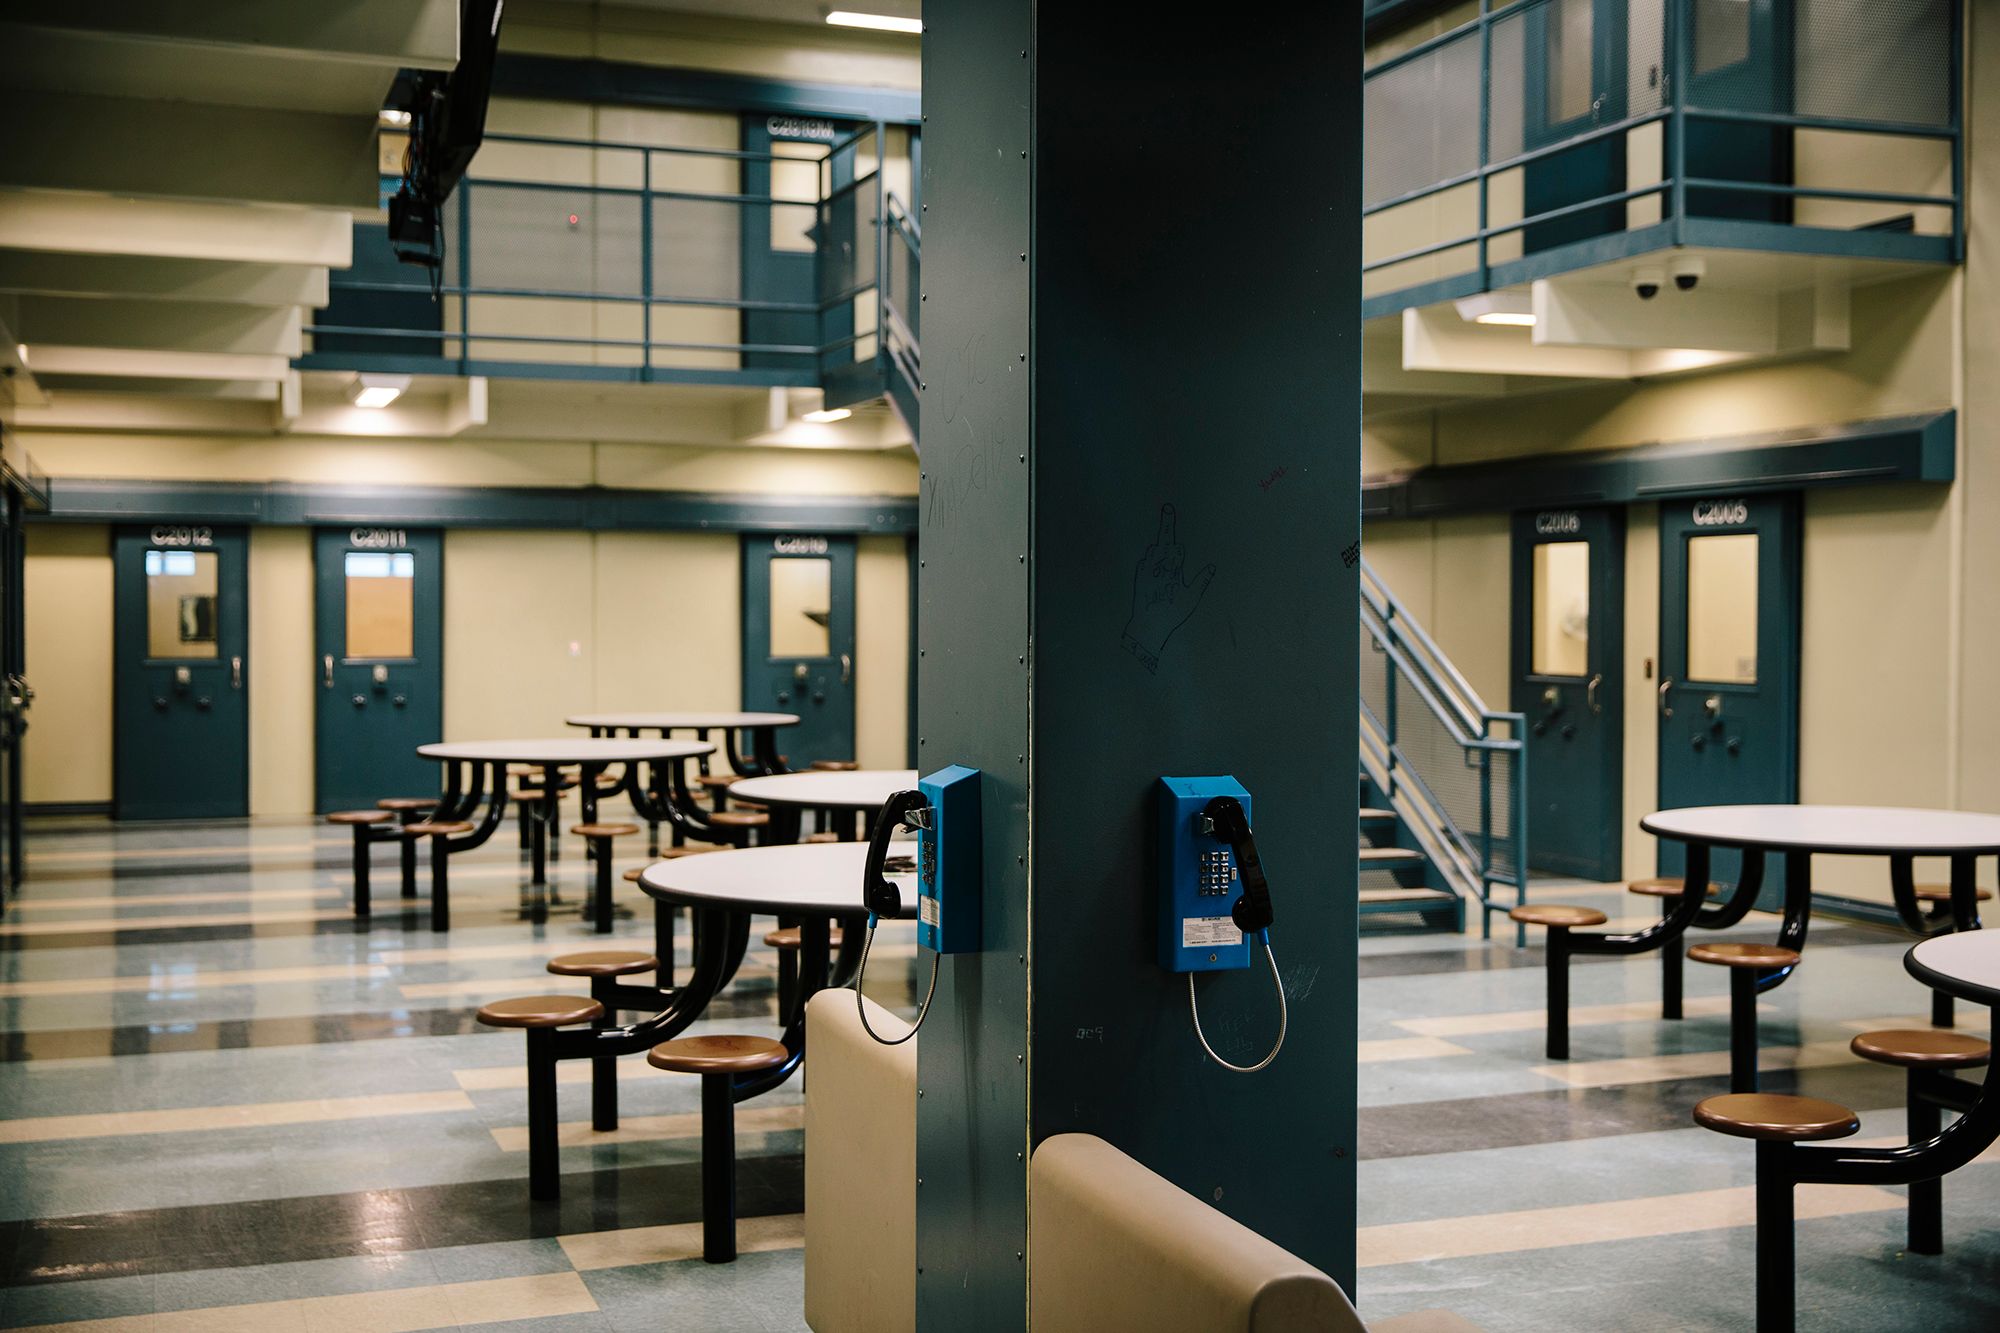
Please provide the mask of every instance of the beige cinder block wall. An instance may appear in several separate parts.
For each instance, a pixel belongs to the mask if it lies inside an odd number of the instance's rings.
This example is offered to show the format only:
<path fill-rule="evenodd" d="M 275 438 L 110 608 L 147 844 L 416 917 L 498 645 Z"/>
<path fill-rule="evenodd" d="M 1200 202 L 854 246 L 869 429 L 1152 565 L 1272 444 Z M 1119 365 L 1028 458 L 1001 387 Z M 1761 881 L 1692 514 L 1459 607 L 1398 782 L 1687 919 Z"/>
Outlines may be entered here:
<path fill-rule="evenodd" d="M 113 596 L 110 528 L 102 525 L 31 525 L 27 530 L 24 608 L 27 678 L 36 691 L 23 748 L 23 796 L 29 804 L 108 801 L 112 792 L 113 760 L 110 712 L 113 694 Z"/>

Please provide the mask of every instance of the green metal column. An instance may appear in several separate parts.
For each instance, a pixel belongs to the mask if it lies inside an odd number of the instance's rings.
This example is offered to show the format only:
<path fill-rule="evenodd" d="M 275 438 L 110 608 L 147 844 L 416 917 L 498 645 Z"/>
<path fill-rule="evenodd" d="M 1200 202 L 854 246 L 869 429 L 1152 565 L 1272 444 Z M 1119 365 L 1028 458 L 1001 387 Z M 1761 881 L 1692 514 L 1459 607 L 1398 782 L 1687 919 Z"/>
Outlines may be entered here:
<path fill-rule="evenodd" d="M 1236 25 L 1173 10 L 1034 5 L 1028 0 L 930 0 L 925 37 L 925 263 L 918 766 L 927 771 L 958 761 L 985 770 L 984 950 L 948 958 L 919 1048 L 917 1317 L 924 1330 L 1018 1328 L 1027 1320 L 1027 1154 L 1049 1134 L 1090 1131 L 1352 1287 L 1354 1230 L 1355 818 L 1359 371 L 1360 18 L 1329 5 Z M 1157 967 L 1151 792 L 1156 776 L 1229 773 L 1248 786 L 1277 913 L 1272 938 L 1291 1004 L 1290 1035 L 1274 1066 L 1257 1075 L 1230 1074 L 1203 1056 L 1188 1018 L 1186 978 Z M 1261 1055 L 1277 1025 L 1269 977 L 1260 967 L 1200 978 L 1203 1017 L 1222 1055 L 1242 1063 Z"/>

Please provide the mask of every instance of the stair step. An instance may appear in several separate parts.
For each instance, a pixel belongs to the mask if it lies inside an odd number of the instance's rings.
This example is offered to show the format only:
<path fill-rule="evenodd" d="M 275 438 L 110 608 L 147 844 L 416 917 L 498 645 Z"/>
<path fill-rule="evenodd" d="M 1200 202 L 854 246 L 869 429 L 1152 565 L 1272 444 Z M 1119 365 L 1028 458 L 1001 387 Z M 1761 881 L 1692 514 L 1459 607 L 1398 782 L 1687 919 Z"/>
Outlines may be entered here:
<path fill-rule="evenodd" d="M 1363 904 L 1396 902 L 1401 903 L 1426 902 L 1430 901 L 1450 902 L 1455 900 L 1455 895 L 1448 892 L 1429 888 L 1374 889 L 1360 890 L 1357 900 Z"/>
<path fill-rule="evenodd" d="M 1393 809 L 1363 807 L 1359 811 L 1359 819 L 1364 822 L 1370 821 L 1391 820 L 1397 818 L 1396 813 Z"/>
<path fill-rule="evenodd" d="M 1363 869 L 1384 869 L 1420 865 L 1426 860 L 1423 853 L 1411 849 L 1396 847 L 1364 847 L 1358 849 L 1359 860 Z"/>

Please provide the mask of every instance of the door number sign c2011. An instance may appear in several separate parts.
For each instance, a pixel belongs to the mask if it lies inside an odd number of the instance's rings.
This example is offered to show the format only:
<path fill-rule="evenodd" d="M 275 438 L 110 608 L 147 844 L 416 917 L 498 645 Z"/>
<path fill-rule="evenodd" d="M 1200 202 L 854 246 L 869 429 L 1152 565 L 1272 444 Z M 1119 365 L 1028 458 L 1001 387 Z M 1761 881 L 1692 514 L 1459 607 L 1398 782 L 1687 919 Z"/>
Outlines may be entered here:
<path fill-rule="evenodd" d="M 186 547 L 205 548 L 214 546 L 213 529 L 208 526 L 188 526 L 156 525 L 149 532 L 149 542 L 156 547 Z"/>
<path fill-rule="evenodd" d="M 408 546 L 407 531 L 399 529 L 357 527 L 350 530 L 349 543 L 352 547 L 368 549 L 402 549 Z"/>

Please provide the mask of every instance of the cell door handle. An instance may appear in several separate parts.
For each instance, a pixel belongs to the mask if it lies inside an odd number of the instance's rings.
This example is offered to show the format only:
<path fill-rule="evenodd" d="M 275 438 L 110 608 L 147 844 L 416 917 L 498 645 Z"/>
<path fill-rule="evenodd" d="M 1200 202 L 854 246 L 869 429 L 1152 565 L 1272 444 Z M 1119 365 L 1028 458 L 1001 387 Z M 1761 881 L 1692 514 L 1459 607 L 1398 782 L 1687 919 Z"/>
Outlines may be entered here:
<path fill-rule="evenodd" d="M 333 687 L 334 658 L 332 654 L 323 655 L 323 685 L 328 688 Z"/>
<path fill-rule="evenodd" d="M 1671 678 L 1663 679 L 1658 689 L 1658 696 L 1660 716 L 1670 718 L 1675 714 L 1669 699 L 1669 693 L 1674 683 Z"/>
<path fill-rule="evenodd" d="M 1594 715 L 1601 715 L 1602 707 L 1598 699 L 1598 691 L 1603 679 L 1602 673 L 1592 675 L 1586 687 L 1586 699 L 1589 712 Z"/>
<path fill-rule="evenodd" d="M 231 688 L 239 690 L 243 688 L 243 660 L 241 656 L 231 656 Z"/>
<path fill-rule="evenodd" d="M 851 655 L 843 652 L 840 656 L 841 672 L 841 683 L 845 685 L 851 682 L 852 664 Z"/>

